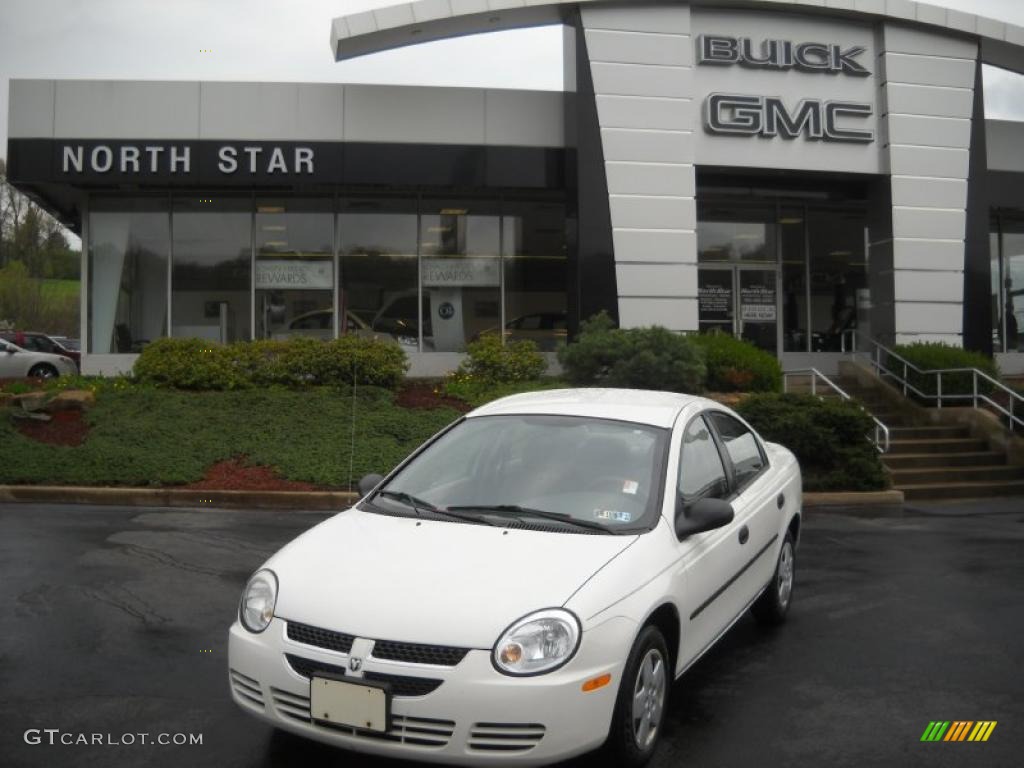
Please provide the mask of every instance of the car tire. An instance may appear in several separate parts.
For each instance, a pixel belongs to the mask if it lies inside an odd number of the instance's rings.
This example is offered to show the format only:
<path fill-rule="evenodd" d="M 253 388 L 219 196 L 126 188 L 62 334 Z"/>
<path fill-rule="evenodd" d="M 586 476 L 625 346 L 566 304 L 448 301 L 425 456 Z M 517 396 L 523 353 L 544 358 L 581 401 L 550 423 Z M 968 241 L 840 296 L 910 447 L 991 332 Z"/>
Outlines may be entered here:
<path fill-rule="evenodd" d="M 787 532 L 781 548 L 773 576 L 765 590 L 752 606 L 751 611 L 755 619 L 763 625 L 776 626 L 784 622 L 792 601 L 792 593 L 795 576 L 795 546 L 791 533 Z"/>
<path fill-rule="evenodd" d="M 605 751 L 611 765 L 639 768 L 647 763 L 653 755 L 662 732 L 670 687 L 674 678 L 669 667 L 670 655 L 663 635 L 656 626 L 647 626 L 641 632 L 633 646 L 623 672 Z"/>
<path fill-rule="evenodd" d="M 27 375 L 31 378 L 35 378 L 46 379 L 59 377 L 59 371 L 53 366 L 45 363 L 41 363 L 32 367 Z"/>

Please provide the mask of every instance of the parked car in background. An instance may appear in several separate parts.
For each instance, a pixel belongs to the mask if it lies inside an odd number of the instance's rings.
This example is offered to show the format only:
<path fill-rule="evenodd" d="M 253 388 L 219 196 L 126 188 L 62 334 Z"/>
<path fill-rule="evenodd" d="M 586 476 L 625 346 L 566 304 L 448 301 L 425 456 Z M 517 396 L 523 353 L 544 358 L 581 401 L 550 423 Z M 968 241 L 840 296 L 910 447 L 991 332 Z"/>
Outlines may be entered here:
<path fill-rule="evenodd" d="M 57 337 L 37 332 L 16 331 L 0 332 L 0 338 L 30 352 L 40 352 L 69 358 L 75 363 L 76 371 L 80 371 L 80 362 L 81 354 L 77 346 L 72 346 L 61 341 L 62 338 L 67 341 L 66 337 Z"/>
<path fill-rule="evenodd" d="M 80 352 L 81 349 L 80 340 L 76 338 L 72 338 L 64 336 L 51 336 L 51 338 L 58 342 L 61 346 L 70 351 Z"/>
<path fill-rule="evenodd" d="M 59 376 L 76 374 L 78 369 L 74 361 L 65 355 L 54 354 L 27 350 L 0 338 L 0 378 L 53 378 Z"/>
<path fill-rule="evenodd" d="M 749 610 L 763 624 L 783 623 L 791 602 L 802 504 L 800 467 L 791 451 L 763 440 L 733 411 L 708 399 L 674 393 L 607 389 L 569 389 L 517 395 L 488 403 L 441 432 L 389 474 L 365 476 L 358 485 L 363 497 L 356 505 L 311 529 L 272 556 L 247 583 L 229 637 L 229 680 L 234 700 L 244 711 L 279 728 L 317 741 L 384 756 L 473 765 L 547 764 L 606 744 L 616 765 L 637 768 L 651 759 L 663 729 L 671 685 Z"/>
<path fill-rule="evenodd" d="M 297 317 L 288 324 L 286 331 L 274 334 L 274 339 L 286 339 L 298 336 L 304 336 L 326 340 L 333 339 L 333 309 L 311 311 Z M 392 334 L 382 330 L 373 330 L 370 325 L 352 311 L 346 311 L 345 315 L 346 321 L 345 326 L 341 331 L 342 335 L 349 334 L 395 341 L 407 352 L 416 351 L 417 341 L 415 337 L 409 338 L 405 336 Z"/>
<path fill-rule="evenodd" d="M 567 340 L 567 316 L 565 312 L 543 312 L 523 315 L 507 322 L 505 328 L 504 334 L 506 341 L 530 340 L 534 342 L 540 351 L 553 352 L 565 345 Z M 475 340 L 486 333 L 497 333 L 497 327 L 484 330 L 473 339 Z"/>

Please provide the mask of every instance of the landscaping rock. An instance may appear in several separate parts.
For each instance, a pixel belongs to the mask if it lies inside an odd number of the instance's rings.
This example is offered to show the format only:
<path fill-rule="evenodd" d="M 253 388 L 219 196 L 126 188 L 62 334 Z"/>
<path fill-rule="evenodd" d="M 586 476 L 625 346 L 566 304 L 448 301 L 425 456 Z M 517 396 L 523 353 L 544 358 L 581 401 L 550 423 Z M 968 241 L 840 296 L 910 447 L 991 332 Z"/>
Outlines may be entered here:
<path fill-rule="evenodd" d="M 44 392 L 30 392 L 13 396 L 10 404 L 16 407 L 20 407 L 26 411 L 37 411 L 42 409 L 45 403 L 48 394 Z"/>
<path fill-rule="evenodd" d="M 95 404 L 95 396 L 94 392 L 87 390 L 67 390 L 60 393 L 49 402 L 46 409 L 51 412 L 68 411 L 84 411 Z"/>

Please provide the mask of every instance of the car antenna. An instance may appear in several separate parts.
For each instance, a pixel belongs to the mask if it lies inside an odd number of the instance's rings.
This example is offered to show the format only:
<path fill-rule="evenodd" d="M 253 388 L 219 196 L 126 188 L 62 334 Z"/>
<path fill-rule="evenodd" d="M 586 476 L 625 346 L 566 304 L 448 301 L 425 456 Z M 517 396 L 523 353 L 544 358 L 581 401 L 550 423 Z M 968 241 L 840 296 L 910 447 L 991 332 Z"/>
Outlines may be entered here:
<path fill-rule="evenodd" d="M 353 358 L 352 395 L 351 422 L 350 441 L 349 483 L 349 489 L 353 489 L 354 448 L 355 444 L 356 414 L 357 367 L 357 361 Z"/>

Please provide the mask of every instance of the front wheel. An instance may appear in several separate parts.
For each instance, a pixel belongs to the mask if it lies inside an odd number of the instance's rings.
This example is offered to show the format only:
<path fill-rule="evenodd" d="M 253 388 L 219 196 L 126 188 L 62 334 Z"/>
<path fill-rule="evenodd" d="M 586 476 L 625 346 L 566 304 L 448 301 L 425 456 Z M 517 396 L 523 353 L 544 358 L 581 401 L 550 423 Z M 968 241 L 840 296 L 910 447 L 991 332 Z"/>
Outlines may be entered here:
<path fill-rule="evenodd" d="M 661 734 L 672 675 L 669 666 L 669 655 L 663 635 L 656 626 L 648 626 L 640 634 L 632 649 L 623 674 L 606 747 L 615 765 L 630 768 L 639 768 L 649 761 L 654 752 Z"/>
<path fill-rule="evenodd" d="M 773 578 L 764 592 L 752 606 L 750 610 L 757 621 L 766 625 L 778 625 L 784 622 L 791 602 L 795 571 L 795 549 L 792 535 L 788 531 L 781 547 Z"/>
<path fill-rule="evenodd" d="M 48 364 L 36 364 L 29 372 L 29 377 L 33 378 L 47 379 L 59 377 L 59 373 L 56 368 Z"/>

